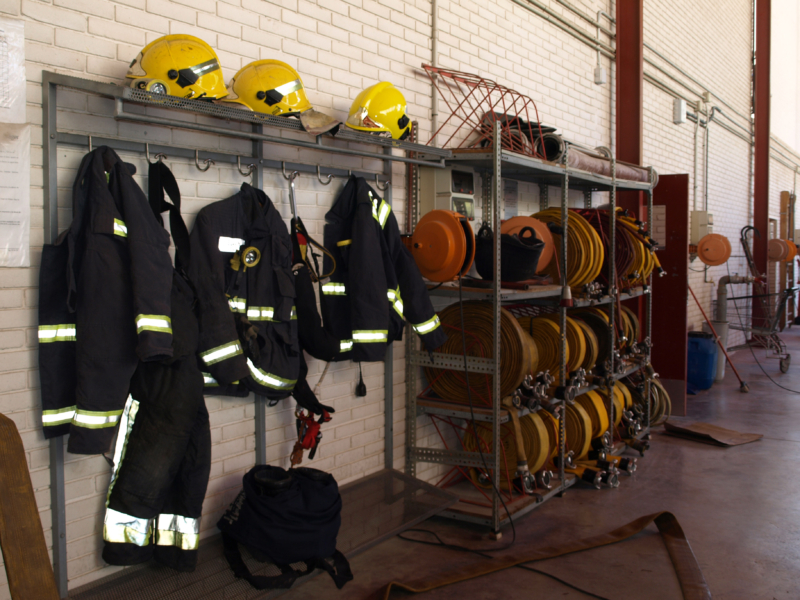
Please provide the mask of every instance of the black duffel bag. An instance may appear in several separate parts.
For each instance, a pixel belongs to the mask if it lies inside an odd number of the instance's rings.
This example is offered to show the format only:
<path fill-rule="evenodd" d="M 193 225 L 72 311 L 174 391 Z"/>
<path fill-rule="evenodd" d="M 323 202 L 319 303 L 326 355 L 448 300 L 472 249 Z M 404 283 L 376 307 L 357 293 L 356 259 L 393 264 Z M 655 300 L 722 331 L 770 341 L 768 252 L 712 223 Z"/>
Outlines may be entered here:
<path fill-rule="evenodd" d="M 256 589 L 289 589 L 297 579 L 319 568 L 329 572 L 339 590 L 353 578 L 348 561 L 336 548 L 336 541 L 341 522 L 342 503 L 337 483 L 331 474 L 311 468 L 295 468 L 287 471 L 279 467 L 262 465 L 252 468 L 243 478 L 243 489 L 216 525 L 222 532 L 225 556 L 236 577 L 245 579 Z M 257 560 L 273 562 L 280 570 L 281 576 L 254 576 L 247 567 L 241 555 L 239 544 L 244 545 Z M 295 563 L 305 563 L 306 569 L 301 571 L 290 566 Z"/>

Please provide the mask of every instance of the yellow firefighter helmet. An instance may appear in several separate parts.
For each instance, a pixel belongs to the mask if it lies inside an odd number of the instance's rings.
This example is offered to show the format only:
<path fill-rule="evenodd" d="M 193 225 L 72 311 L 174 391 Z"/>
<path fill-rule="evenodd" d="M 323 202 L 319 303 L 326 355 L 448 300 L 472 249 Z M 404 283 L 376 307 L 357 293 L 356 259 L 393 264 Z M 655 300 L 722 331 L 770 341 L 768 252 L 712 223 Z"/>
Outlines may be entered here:
<path fill-rule="evenodd" d="M 147 45 L 131 63 L 126 77 L 132 80 L 131 87 L 156 93 L 194 99 L 220 99 L 227 94 L 221 69 L 217 55 L 207 43 L 193 36 L 187 35 L 169 35 L 160 38 Z"/>

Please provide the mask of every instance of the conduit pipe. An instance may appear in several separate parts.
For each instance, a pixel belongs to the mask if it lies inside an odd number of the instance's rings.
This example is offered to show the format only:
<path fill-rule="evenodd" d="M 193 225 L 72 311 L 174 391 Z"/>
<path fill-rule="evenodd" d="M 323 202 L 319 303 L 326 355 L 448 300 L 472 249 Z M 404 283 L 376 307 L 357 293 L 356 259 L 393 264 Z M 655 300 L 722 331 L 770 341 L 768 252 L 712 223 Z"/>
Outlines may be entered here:
<path fill-rule="evenodd" d="M 718 110 L 717 106 L 713 106 L 705 124 L 705 142 L 704 171 L 704 211 L 708 212 L 708 185 L 709 163 L 710 128 L 710 125 L 713 120 L 715 115 Z"/>
<path fill-rule="evenodd" d="M 727 275 L 720 278 L 717 291 L 717 299 L 716 318 L 713 324 L 723 348 L 727 348 L 729 325 L 727 318 L 727 286 L 730 284 L 749 284 L 755 280 L 752 276 Z M 715 378 L 715 382 L 720 382 L 724 379 L 726 360 L 724 353 L 720 352 L 717 356 Z"/>
<path fill-rule="evenodd" d="M 431 19 L 431 63 L 434 68 L 438 67 L 438 0 L 431 0 L 431 8 L 432 12 Z M 431 89 L 431 130 L 433 134 L 430 142 L 433 146 L 437 146 L 438 131 L 439 127 L 438 125 L 439 101 L 438 94 L 436 86 L 432 84 Z M 435 81 L 437 74 L 433 75 Z"/>

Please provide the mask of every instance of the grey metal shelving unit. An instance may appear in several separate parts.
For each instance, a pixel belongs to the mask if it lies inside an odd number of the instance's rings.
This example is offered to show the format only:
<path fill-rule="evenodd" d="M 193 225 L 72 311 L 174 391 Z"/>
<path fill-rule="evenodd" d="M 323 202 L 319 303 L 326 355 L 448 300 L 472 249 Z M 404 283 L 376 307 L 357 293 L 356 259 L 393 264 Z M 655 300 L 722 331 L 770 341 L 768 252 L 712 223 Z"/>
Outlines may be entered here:
<path fill-rule="evenodd" d="M 500 236 L 496 234 L 493 252 L 495 274 L 491 289 L 462 289 L 463 298 L 489 300 L 493 306 L 493 358 L 467 357 L 467 369 L 471 372 L 493 375 L 493 400 L 491 409 L 483 407 L 475 416 L 475 420 L 492 423 L 493 449 L 482 457 L 478 452 L 422 447 L 417 444 L 417 416 L 428 414 L 471 420 L 470 408 L 450 403 L 428 402 L 418 397 L 418 374 L 420 367 L 429 366 L 457 370 L 464 370 L 464 357 L 459 354 L 448 355 L 435 353 L 435 366 L 428 354 L 418 349 L 418 342 L 409 333 L 406 343 L 406 473 L 416 477 L 418 463 L 436 463 L 448 465 L 483 468 L 485 461 L 492 471 L 495 490 L 500 488 L 500 425 L 508 421 L 508 412 L 501 407 L 500 386 L 501 361 L 500 350 L 501 305 L 523 303 L 540 306 L 557 307 L 561 334 L 560 349 L 559 381 L 567 382 L 566 347 L 566 320 L 568 309 L 561 301 L 563 289 L 561 285 L 550 285 L 523 291 L 502 289 L 500 283 Z M 611 212 L 615 211 L 617 190 L 641 191 L 647 196 L 647 223 L 652 223 L 652 195 L 654 172 L 650 169 L 650 183 L 616 180 L 616 161 L 612 159 L 612 177 L 607 177 L 569 168 L 566 151 L 559 165 L 501 149 L 499 125 L 495 124 L 492 150 L 458 153 L 445 161 L 447 165 L 471 167 L 481 175 L 483 183 L 483 220 L 488 222 L 494 232 L 499 232 L 502 212 L 502 178 L 534 183 L 540 187 L 540 210 L 547 208 L 549 186 L 561 187 L 561 226 L 563 230 L 559 252 L 560 265 L 567 265 L 568 197 L 570 189 L 582 189 L 586 208 L 590 208 L 592 191 L 609 191 Z M 600 306 L 642 296 L 646 297 L 644 336 L 646 350 L 639 363 L 633 364 L 616 359 L 612 350 L 611 364 L 606 365 L 607 376 L 577 390 L 577 394 L 603 387 L 612 396 L 614 382 L 635 372 L 650 361 L 650 348 L 652 303 L 649 285 L 621 292 L 612 285 L 605 296 L 594 298 L 574 298 L 573 307 Z M 509 510 L 510 515 L 504 515 L 499 496 L 492 492 L 492 510 L 480 515 L 475 511 L 460 511 L 457 506 L 442 513 L 453 518 L 489 526 L 496 535 L 513 518 L 521 516 L 552 497 L 563 494 L 577 479 L 564 472 L 565 426 L 561 418 L 559 436 L 559 479 L 556 487 Z M 433 295 L 457 300 L 459 292 L 457 285 L 449 284 L 430 291 Z M 614 244 L 610 244 L 608 282 L 616 282 Z M 611 348 L 615 348 L 615 323 L 612 309 L 608 333 Z M 415 199 L 411 217 L 412 230 L 419 217 Z M 613 402 L 609 402 L 609 431 L 614 427 Z M 610 220 L 609 239 L 615 239 L 616 219 Z M 561 407 L 562 415 L 568 401 L 564 398 L 553 398 Z M 645 397 L 650 398 L 650 380 L 646 384 Z M 647 401 L 646 422 L 650 422 L 650 407 Z M 649 427 L 639 435 L 648 434 Z"/>
<path fill-rule="evenodd" d="M 199 100 L 189 100 L 43 71 L 42 76 L 44 225 L 45 243 L 54 243 L 59 233 L 59 215 L 57 173 L 59 145 L 67 145 L 88 148 L 105 145 L 120 151 L 144 155 L 164 153 L 173 158 L 194 159 L 199 169 L 199 161 L 214 160 L 216 164 L 238 168 L 242 175 L 250 177 L 253 187 L 262 187 L 262 169 L 290 170 L 317 176 L 347 177 L 352 174 L 374 180 L 385 201 L 391 205 L 392 189 L 390 182 L 393 162 L 444 168 L 444 160 L 452 157 L 451 151 L 367 134 L 341 127 L 336 135 L 309 136 L 296 119 L 269 116 Z M 184 147 L 162 143 L 150 143 L 70 128 L 67 132 L 58 130 L 58 89 L 68 89 L 109 99 L 114 102 L 113 120 L 243 139 L 252 142 L 250 154 Z M 64 437 L 50 440 L 50 450 L 53 562 L 57 584 L 62 598 L 68 594 L 64 459 L 65 454 Z M 314 164 L 283 161 L 265 154 L 264 143 L 278 147 L 287 146 L 326 153 L 374 159 L 383 163 L 383 173 L 325 167 Z M 385 470 L 393 469 L 393 352 L 390 344 L 386 353 L 384 382 Z M 256 464 L 266 464 L 266 429 L 267 399 L 256 395 L 255 400 Z M 364 150 L 365 146 L 377 147 L 379 151 Z M 418 157 L 424 151 L 424 157 L 414 158 L 408 156 L 409 151 Z"/>

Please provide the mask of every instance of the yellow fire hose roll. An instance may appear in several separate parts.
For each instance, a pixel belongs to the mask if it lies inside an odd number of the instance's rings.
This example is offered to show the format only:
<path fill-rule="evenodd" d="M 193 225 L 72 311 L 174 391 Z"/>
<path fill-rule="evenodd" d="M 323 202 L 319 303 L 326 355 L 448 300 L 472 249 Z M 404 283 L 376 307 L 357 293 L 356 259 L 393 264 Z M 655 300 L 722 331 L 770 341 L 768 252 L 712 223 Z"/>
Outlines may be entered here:
<path fill-rule="evenodd" d="M 597 278 L 601 271 L 604 258 L 604 250 L 600 237 L 591 225 L 580 215 L 570 209 L 568 216 L 568 229 L 567 233 L 568 265 L 560 265 L 557 260 L 553 259 L 545 272 L 552 277 L 554 282 L 561 283 L 560 275 L 566 271 L 567 283 L 574 289 L 579 290 L 586 284 Z M 553 208 L 542 211 L 531 216 L 546 223 L 561 225 L 561 209 Z M 556 248 L 560 248 L 561 235 L 552 234 Z"/>
<path fill-rule="evenodd" d="M 581 366 L 588 372 L 590 370 L 596 365 L 598 359 L 599 345 L 597 337 L 593 330 L 584 322 L 577 319 L 573 319 L 583 333 L 586 346 L 585 358 Z"/>
<path fill-rule="evenodd" d="M 544 421 L 537 413 L 526 415 L 518 419 L 513 411 L 512 422 L 501 426 L 501 444 L 503 449 L 500 463 L 501 475 L 501 489 L 509 490 L 508 482 L 517 476 L 517 465 L 522 454 L 525 458 L 530 472 L 534 473 L 542 469 L 550 455 L 550 435 Z M 490 423 L 475 423 L 478 436 L 482 441 L 482 449 L 484 453 L 491 452 L 493 439 Z M 467 451 L 478 452 L 478 447 L 472 427 L 468 427 L 464 437 L 464 446 Z M 488 483 L 481 482 L 479 478 L 479 470 L 472 468 L 469 474 L 473 482 L 483 487 L 491 487 Z M 506 406 L 510 411 L 514 407 Z"/>
<path fill-rule="evenodd" d="M 559 377 L 560 335 L 560 329 L 557 323 L 549 319 L 541 318 L 522 317 L 517 320 L 522 330 L 528 333 L 535 342 L 538 350 L 538 370 L 533 373 L 549 370 L 557 382 Z M 569 363 L 570 350 L 568 346 L 567 353 L 567 362 Z"/>
<path fill-rule="evenodd" d="M 526 374 L 530 372 L 534 363 L 532 355 L 536 346 L 522 329 L 515 318 L 506 309 L 501 309 L 501 396 L 506 397 L 518 388 Z M 481 301 L 464 301 L 463 306 L 464 325 L 466 329 L 465 338 L 468 356 L 487 358 L 493 358 L 493 343 L 492 304 Z M 425 373 L 434 391 L 445 400 L 462 403 L 468 403 L 465 375 L 463 371 L 425 367 Z M 438 314 L 448 339 L 438 352 L 449 354 L 463 354 L 459 304 L 453 304 Z M 473 400 L 478 405 L 491 405 L 492 389 L 492 375 L 470 372 L 468 378 Z"/>
<path fill-rule="evenodd" d="M 534 473 L 542 469 L 550 455 L 551 450 L 550 445 L 550 437 L 545 423 L 538 412 L 526 415 L 520 419 L 526 450 L 529 470 Z"/>
<path fill-rule="evenodd" d="M 581 367 L 586 357 L 586 340 L 580 327 L 575 320 L 567 315 L 567 337 L 568 353 L 567 372 L 569 373 Z M 560 323 L 558 314 L 553 313 L 541 317 L 552 321 L 556 323 Z"/>
<path fill-rule="evenodd" d="M 617 381 L 614 386 L 622 393 L 624 400 L 624 407 L 629 410 L 633 404 L 633 400 L 631 392 L 629 388 L 623 382 Z"/>
<path fill-rule="evenodd" d="M 609 422 L 608 413 L 604 402 L 601 396 L 595 391 L 590 391 L 575 398 L 576 403 L 580 404 L 586 411 L 591 421 L 592 428 L 591 435 L 592 439 L 599 437 L 608 430 Z"/>
<path fill-rule="evenodd" d="M 543 422 L 547 431 L 548 436 L 549 458 L 553 458 L 558 455 L 559 437 L 559 420 L 547 411 L 541 410 L 531 415 L 531 416 L 540 418 Z"/>
<path fill-rule="evenodd" d="M 566 443 L 568 452 L 570 450 L 574 452 L 575 459 L 579 459 L 584 457 L 588 454 L 592 437 L 592 425 L 591 420 L 587 412 L 582 405 L 577 403 L 566 407 L 565 416 Z"/>

